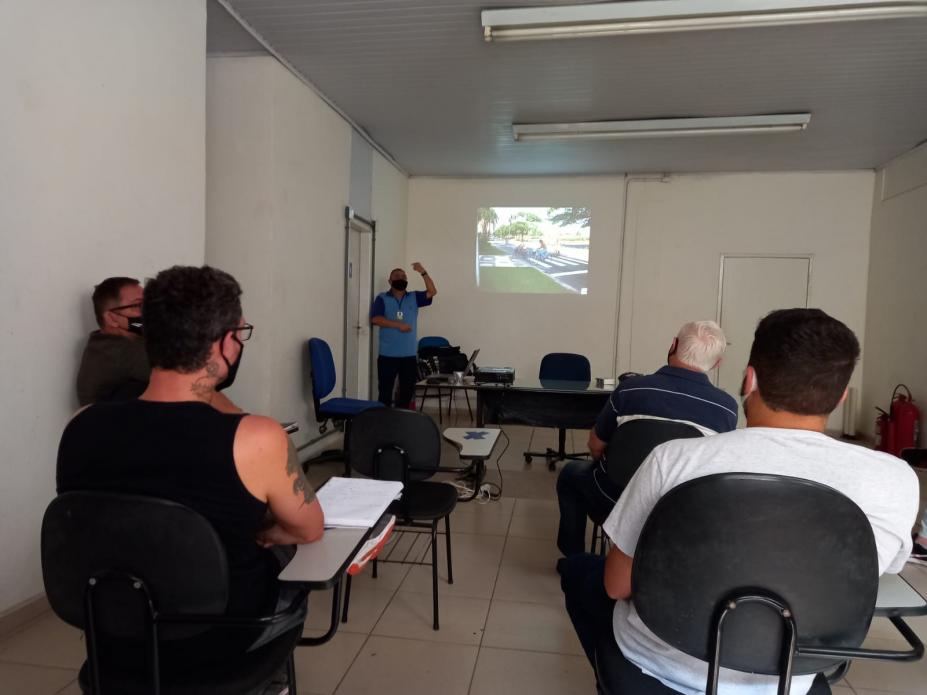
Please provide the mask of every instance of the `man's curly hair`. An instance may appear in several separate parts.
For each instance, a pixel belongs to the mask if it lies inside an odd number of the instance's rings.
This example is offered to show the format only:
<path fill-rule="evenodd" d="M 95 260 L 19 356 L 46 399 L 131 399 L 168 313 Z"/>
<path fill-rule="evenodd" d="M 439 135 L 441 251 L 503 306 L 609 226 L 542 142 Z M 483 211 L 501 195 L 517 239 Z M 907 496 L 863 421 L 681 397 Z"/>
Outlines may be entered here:
<path fill-rule="evenodd" d="M 161 272 L 146 284 L 143 305 L 146 350 L 152 367 L 187 373 L 198 371 L 206 365 L 211 345 L 226 333 L 238 326 L 242 316 L 240 297 L 242 292 L 238 283 L 230 274 L 212 267 L 174 266 Z"/>

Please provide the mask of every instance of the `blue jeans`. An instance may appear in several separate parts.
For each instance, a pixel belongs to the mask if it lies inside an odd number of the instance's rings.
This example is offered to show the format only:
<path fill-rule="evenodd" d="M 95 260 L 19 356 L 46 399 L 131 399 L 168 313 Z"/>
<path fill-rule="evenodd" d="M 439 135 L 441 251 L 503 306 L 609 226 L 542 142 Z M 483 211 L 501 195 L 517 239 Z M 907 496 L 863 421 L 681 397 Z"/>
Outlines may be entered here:
<path fill-rule="evenodd" d="M 586 461 L 570 461 L 561 469 L 556 486 L 560 511 L 560 521 L 557 542 L 560 551 L 565 557 L 585 552 L 585 536 L 587 516 L 600 525 L 611 512 L 621 492 L 600 467 L 598 462 Z"/>

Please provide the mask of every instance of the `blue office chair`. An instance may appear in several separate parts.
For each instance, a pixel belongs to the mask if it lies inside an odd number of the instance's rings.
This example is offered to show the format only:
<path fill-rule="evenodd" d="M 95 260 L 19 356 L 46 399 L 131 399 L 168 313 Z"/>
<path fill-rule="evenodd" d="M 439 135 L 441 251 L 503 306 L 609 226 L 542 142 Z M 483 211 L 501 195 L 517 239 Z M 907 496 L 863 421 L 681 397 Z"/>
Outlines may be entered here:
<path fill-rule="evenodd" d="M 430 348 L 451 347 L 451 341 L 439 335 L 427 335 L 423 338 L 419 338 L 418 345 L 418 356 L 419 360 L 428 359 L 422 353 L 423 350 L 427 353 Z M 444 422 L 441 405 L 441 398 L 445 395 L 438 384 L 434 386 L 436 393 L 432 394 L 428 393 L 430 387 L 427 384 L 422 390 L 422 401 L 417 408 L 422 411 L 425 407 L 425 398 L 438 398 L 438 418 L 439 422 Z M 453 392 L 447 394 L 448 400 L 448 407 L 450 410 L 450 399 Z M 428 376 L 422 373 L 420 368 L 419 377 Z M 418 362 L 420 367 L 422 363 Z"/>
<path fill-rule="evenodd" d="M 572 353 L 549 353 L 542 358 L 539 370 L 539 378 L 542 382 L 546 380 L 584 382 L 588 384 L 591 380 L 591 368 L 589 360 L 583 355 Z M 570 460 L 584 460 L 588 458 L 588 452 L 567 453 L 565 450 L 566 428 L 560 427 L 558 431 L 558 450 L 549 448 L 544 452 L 525 451 L 524 458 L 526 463 L 531 463 L 533 456 L 544 456 L 550 470 L 555 470 L 557 461 Z"/>
<path fill-rule="evenodd" d="M 348 431 L 351 419 L 359 413 L 372 408 L 382 408 L 383 404 L 377 401 L 349 398 L 331 398 L 323 402 L 322 400 L 333 391 L 336 381 L 336 372 L 331 349 L 325 340 L 318 338 L 311 338 L 308 342 L 310 361 L 310 372 L 312 383 L 312 392 L 316 421 L 320 423 L 319 432 L 323 435 L 327 430 L 329 420 L 336 426 L 341 426 L 345 432 L 345 443 L 348 439 Z M 321 456 L 314 459 L 309 463 L 315 463 L 336 458 L 345 458 L 347 472 L 349 473 L 346 452 L 326 452 Z"/>
<path fill-rule="evenodd" d="M 425 336 L 418 340 L 418 350 L 420 353 L 423 348 L 444 347 L 449 347 L 450 343 L 446 338 L 439 336 Z"/>

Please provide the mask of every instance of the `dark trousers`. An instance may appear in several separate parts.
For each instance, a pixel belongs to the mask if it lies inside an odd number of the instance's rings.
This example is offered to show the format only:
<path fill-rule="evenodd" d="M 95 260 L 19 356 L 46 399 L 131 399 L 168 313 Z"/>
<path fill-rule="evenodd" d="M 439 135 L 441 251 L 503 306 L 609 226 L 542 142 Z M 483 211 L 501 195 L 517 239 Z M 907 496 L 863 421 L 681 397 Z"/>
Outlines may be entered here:
<path fill-rule="evenodd" d="M 408 408 L 413 399 L 415 386 L 418 376 L 418 364 L 416 356 L 402 357 L 390 357 L 380 355 L 378 359 L 378 400 L 388 407 L 394 406 L 393 395 L 395 384 L 398 377 L 398 391 L 395 402 L 396 407 Z"/>
<path fill-rule="evenodd" d="M 615 601 L 609 598 L 604 587 L 605 557 L 585 553 L 568 557 L 560 561 L 558 568 L 561 573 L 561 584 L 568 613 L 584 650 L 595 671 L 595 646 L 603 640 L 615 646 L 608 667 L 612 695 L 669 695 L 677 693 L 658 680 L 645 674 L 635 665 L 627 660 L 614 642 L 612 619 Z"/>
<path fill-rule="evenodd" d="M 571 461 L 562 468 L 558 477 L 556 486 L 560 511 L 560 521 L 557 542 L 558 548 L 563 555 L 568 557 L 585 551 L 585 533 L 587 516 L 600 525 L 611 512 L 619 496 L 621 491 L 600 468 L 598 462 L 586 461 Z"/>

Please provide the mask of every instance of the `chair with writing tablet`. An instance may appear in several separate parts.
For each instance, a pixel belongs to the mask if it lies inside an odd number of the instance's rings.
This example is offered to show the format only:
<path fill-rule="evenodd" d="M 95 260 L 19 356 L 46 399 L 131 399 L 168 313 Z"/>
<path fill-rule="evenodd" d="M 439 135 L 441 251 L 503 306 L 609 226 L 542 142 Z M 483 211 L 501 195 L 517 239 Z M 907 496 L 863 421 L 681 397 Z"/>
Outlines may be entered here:
<path fill-rule="evenodd" d="M 45 590 L 53 611 L 65 622 L 84 631 L 87 657 L 77 679 L 82 692 L 95 694 L 174 693 L 212 695 L 262 692 L 284 669 L 290 693 L 296 693 L 293 651 L 302 634 L 306 592 L 295 591 L 292 603 L 279 613 L 251 617 L 226 615 L 230 576 L 225 547 L 210 522 L 192 509 L 171 501 L 143 496 L 107 492 L 75 491 L 56 496 L 45 512 L 41 532 L 41 557 Z M 216 649 L 222 661 L 201 662 L 191 658 L 206 646 Z M 255 640 L 268 626 L 279 626 L 279 634 L 265 643 Z"/>
<path fill-rule="evenodd" d="M 852 658 L 910 662 L 922 658 L 925 647 L 900 615 L 889 615 L 889 620 L 911 648 L 905 651 L 862 648 L 876 607 L 879 582 L 878 560 L 872 526 L 860 507 L 837 490 L 809 480 L 784 476 L 734 472 L 700 477 L 675 487 L 658 501 L 643 527 L 632 562 L 632 601 L 639 617 L 648 629 L 670 646 L 706 663 L 706 695 L 718 693 L 719 668 L 771 676 L 779 681 L 779 694 L 787 693 L 791 676 L 817 674 L 811 694 L 830 693 L 829 685 L 843 677 Z M 597 676 L 603 693 L 617 693 L 614 635 L 602 635 L 596 649 Z"/>
<path fill-rule="evenodd" d="M 438 524 L 443 517 L 444 523 L 447 581 L 452 585 L 451 537 L 449 517 L 458 502 L 458 490 L 449 483 L 429 481 L 439 467 L 441 451 L 441 436 L 435 422 L 429 417 L 417 412 L 399 409 L 367 410 L 357 415 L 350 431 L 348 448 L 352 469 L 365 476 L 383 480 L 401 481 L 403 485 L 402 497 L 390 506 L 387 512 L 396 516 L 396 530 L 408 530 L 425 529 L 430 535 L 430 563 L 421 560 L 392 557 L 399 544 L 383 550 L 374 562 L 374 574 L 378 562 L 397 562 L 431 566 L 433 602 L 433 629 L 439 629 L 438 580 Z M 349 577 L 347 582 L 343 619 L 346 620 L 351 586 Z"/>
<path fill-rule="evenodd" d="M 619 425 L 609 441 L 601 464 L 609 478 L 620 491 L 624 490 L 642 463 L 656 446 L 672 440 L 702 437 L 704 433 L 690 423 L 676 420 L 641 416 L 626 420 Z M 606 539 L 600 528 L 606 519 L 590 517 L 593 524 L 592 545 L 590 552 L 596 553 L 597 542 L 599 554 L 604 554 L 606 549 Z"/>

